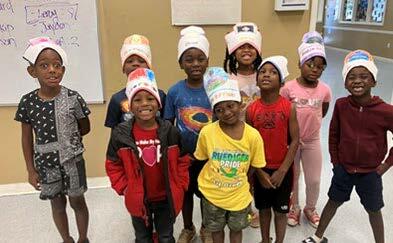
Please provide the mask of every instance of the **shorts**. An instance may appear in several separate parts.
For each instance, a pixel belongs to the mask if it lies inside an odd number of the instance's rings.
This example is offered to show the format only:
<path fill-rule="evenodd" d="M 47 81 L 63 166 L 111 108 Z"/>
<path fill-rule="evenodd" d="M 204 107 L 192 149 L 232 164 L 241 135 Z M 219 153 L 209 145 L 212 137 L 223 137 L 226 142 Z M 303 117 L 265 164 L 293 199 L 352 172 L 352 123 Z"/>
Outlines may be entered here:
<path fill-rule="evenodd" d="M 352 174 L 348 173 L 342 165 L 338 164 L 333 169 L 334 174 L 332 179 L 330 188 L 328 194 L 329 198 L 334 201 L 342 203 L 349 200 L 353 187 L 355 187 L 355 189 L 360 198 L 361 203 L 366 210 L 374 212 L 378 211 L 384 206 L 383 197 L 382 190 L 383 192 L 382 180 L 381 176 L 374 171 L 367 173 L 358 173 Z"/>
<path fill-rule="evenodd" d="M 204 198 L 202 198 L 203 224 L 208 231 L 213 232 L 217 232 L 222 231 L 227 224 L 230 230 L 236 231 L 240 231 L 249 226 L 250 221 L 249 216 L 251 211 L 251 207 L 250 205 L 243 209 L 238 211 L 232 211 L 226 210 L 216 206 Z"/>
<path fill-rule="evenodd" d="M 189 176 L 190 180 L 188 189 L 187 193 L 192 193 L 196 195 L 197 197 L 202 198 L 202 194 L 199 189 L 197 180 L 200 173 L 203 167 L 206 163 L 206 161 L 202 161 L 194 159 L 191 161 L 191 165 L 189 167 Z"/>
<path fill-rule="evenodd" d="M 289 213 L 290 197 L 292 189 L 293 175 L 293 171 L 292 166 L 286 174 L 279 188 L 273 189 L 267 189 L 262 187 L 259 182 L 255 177 L 254 182 L 254 195 L 255 207 L 259 210 L 273 208 L 274 211 L 280 213 Z M 277 169 L 273 169 L 263 168 L 262 170 L 270 175 L 272 175 Z"/>
<path fill-rule="evenodd" d="M 40 179 L 41 187 L 40 199 L 45 200 L 49 199 L 53 199 L 61 195 L 67 195 L 70 197 L 75 197 L 82 196 L 87 190 L 85 163 L 83 157 L 78 157 L 78 159 L 67 161 L 61 164 L 59 163 L 54 163 L 49 166 L 39 165 L 41 166 L 36 166 Z"/>

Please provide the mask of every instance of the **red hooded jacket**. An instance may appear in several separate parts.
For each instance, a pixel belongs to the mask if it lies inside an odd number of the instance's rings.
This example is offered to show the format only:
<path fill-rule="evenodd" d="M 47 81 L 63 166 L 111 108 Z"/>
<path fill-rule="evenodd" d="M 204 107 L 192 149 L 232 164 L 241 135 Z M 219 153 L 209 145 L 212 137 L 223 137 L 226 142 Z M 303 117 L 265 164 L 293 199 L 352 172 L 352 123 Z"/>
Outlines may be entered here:
<path fill-rule="evenodd" d="M 393 131 L 393 106 L 386 103 L 378 97 L 374 96 L 369 104 L 365 106 L 361 106 L 355 102 L 351 96 L 337 99 L 334 109 L 329 131 L 329 150 L 332 164 L 342 164 L 348 173 L 367 173 L 375 170 L 381 164 L 385 157 L 387 152 L 387 131 Z M 388 156 L 384 162 L 393 166 L 393 148 L 391 148 Z"/>
<path fill-rule="evenodd" d="M 149 176 L 143 174 L 143 168 L 138 158 L 138 151 L 132 133 L 133 119 L 120 124 L 113 129 L 107 151 L 107 157 L 105 165 L 107 174 L 111 182 L 112 188 L 120 195 L 124 195 L 126 208 L 132 216 L 144 218 L 147 224 L 148 214 L 146 205 L 147 201 L 144 185 L 144 177 Z M 188 169 L 190 162 L 188 154 L 182 156 L 180 152 L 180 136 L 178 131 L 170 122 L 158 118 L 157 121 L 159 126 L 158 131 L 158 136 L 161 146 L 161 160 L 163 171 L 165 178 L 167 199 L 169 204 L 172 209 L 170 222 L 175 222 L 176 217 L 182 208 L 184 193 L 188 189 L 189 179 Z"/>

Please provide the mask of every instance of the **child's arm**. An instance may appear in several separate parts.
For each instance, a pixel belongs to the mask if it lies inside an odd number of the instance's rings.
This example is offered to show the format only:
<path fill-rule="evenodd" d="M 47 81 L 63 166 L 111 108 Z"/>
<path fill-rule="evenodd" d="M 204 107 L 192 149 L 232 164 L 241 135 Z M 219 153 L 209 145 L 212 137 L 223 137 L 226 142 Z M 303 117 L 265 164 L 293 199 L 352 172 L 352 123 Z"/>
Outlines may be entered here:
<path fill-rule="evenodd" d="M 322 105 L 322 117 L 325 117 L 328 111 L 329 105 L 331 103 L 327 102 L 323 102 Z"/>
<path fill-rule="evenodd" d="M 393 147 L 391 147 L 389 151 L 389 153 L 387 157 L 384 162 L 385 163 L 380 164 L 377 168 L 377 173 L 382 176 L 386 171 L 392 167 L 393 163 Z M 393 133 L 393 116 L 392 114 L 388 120 L 389 127 L 390 126 L 388 130 L 392 133 Z"/>
<path fill-rule="evenodd" d="M 22 143 L 23 153 L 25 160 L 26 166 L 28 173 L 28 181 L 36 190 L 40 190 L 41 186 L 39 180 L 39 176 L 34 166 L 33 157 L 33 135 L 32 128 L 31 124 L 25 123 L 21 123 L 22 129 Z"/>
<path fill-rule="evenodd" d="M 330 124 L 329 131 L 329 151 L 331 159 L 331 162 L 334 166 L 339 163 L 338 158 L 338 148 L 340 133 L 339 114 L 337 103 L 336 104 L 334 108 L 333 113 Z"/>
<path fill-rule="evenodd" d="M 86 117 L 84 118 L 76 120 L 78 121 L 78 126 L 80 131 L 80 135 L 83 136 L 89 133 L 90 131 L 90 122 L 88 117 Z"/>
<path fill-rule="evenodd" d="M 272 188 L 274 189 L 276 188 L 275 185 L 272 184 L 271 179 L 271 178 L 268 173 L 264 172 L 261 168 L 254 168 L 259 182 L 262 186 L 263 187 L 268 189 Z"/>
<path fill-rule="evenodd" d="M 164 119 L 168 120 L 169 121 L 173 124 L 174 124 L 175 118 L 175 109 L 176 109 L 174 105 L 174 97 L 172 96 L 176 95 L 173 93 L 176 92 L 172 89 L 170 89 L 167 94 L 166 97 L 164 111 L 164 116 L 163 114 Z"/>
<path fill-rule="evenodd" d="M 291 139 L 291 142 L 283 162 L 279 168 L 279 169 L 274 172 L 271 177 L 271 182 L 275 187 L 279 187 L 281 184 L 285 176 L 292 164 L 298 148 L 299 142 L 299 128 L 296 113 L 296 108 L 294 104 L 292 104 L 291 107 L 291 111 L 289 121 L 289 135 Z"/>

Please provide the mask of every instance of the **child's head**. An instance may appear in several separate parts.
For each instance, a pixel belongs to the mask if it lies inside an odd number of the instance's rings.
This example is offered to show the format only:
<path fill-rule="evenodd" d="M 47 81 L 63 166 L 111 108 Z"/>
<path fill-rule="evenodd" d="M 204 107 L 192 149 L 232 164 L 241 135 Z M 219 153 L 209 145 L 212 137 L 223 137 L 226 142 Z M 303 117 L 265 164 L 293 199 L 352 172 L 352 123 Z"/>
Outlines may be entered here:
<path fill-rule="evenodd" d="M 316 31 L 312 31 L 305 34 L 302 39 L 302 42 L 298 49 L 299 57 L 299 67 L 301 71 L 301 75 L 305 81 L 310 82 L 315 82 L 319 79 L 327 65 L 324 44 L 322 36 Z"/>
<path fill-rule="evenodd" d="M 158 89 L 154 73 L 152 70 L 145 68 L 138 68 L 130 73 L 126 87 L 126 94 L 128 98 L 131 112 L 132 112 L 137 120 L 148 121 L 155 118 L 157 112 L 160 107 L 161 109 L 161 103 Z"/>
<path fill-rule="evenodd" d="M 237 74 L 237 69 L 239 64 L 245 66 L 251 66 L 255 69 L 259 66 L 262 60 L 261 55 L 261 44 L 262 38 L 260 33 L 257 27 L 254 23 L 238 23 L 233 27 L 233 31 L 229 33 L 225 36 L 225 40 L 227 45 L 226 52 L 226 56 L 224 62 L 224 67 L 225 71 L 229 71 L 232 73 Z"/>
<path fill-rule="evenodd" d="M 195 81 L 202 82 L 203 76 L 208 66 L 209 48 L 209 43 L 202 28 L 195 26 L 189 26 L 189 27 L 182 29 L 180 33 L 181 36 L 179 40 L 178 47 L 178 60 L 180 67 L 184 70 L 187 75 L 189 81 Z"/>
<path fill-rule="evenodd" d="M 229 125 L 236 123 L 239 119 L 241 108 L 241 98 L 239 89 L 237 81 L 229 79 L 229 75 L 225 72 L 223 68 L 217 67 L 212 67 L 207 70 L 204 76 L 204 87 L 205 89 L 214 112 L 219 121 Z"/>
<path fill-rule="evenodd" d="M 346 56 L 344 60 L 344 64 L 342 73 L 345 83 L 345 87 L 353 96 L 358 97 L 362 97 L 371 96 L 371 88 L 376 86 L 376 82 L 378 70 L 374 62 L 372 55 L 366 51 L 362 50 L 356 50 L 351 52 Z"/>
<path fill-rule="evenodd" d="M 152 59 L 151 52 L 149 44 L 149 40 L 144 36 L 136 34 L 133 34 L 125 39 L 122 47 L 120 53 L 123 73 L 127 76 L 133 71 L 138 68 L 151 68 L 152 64 Z"/>
<path fill-rule="evenodd" d="M 268 90 L 279 92 L 280 87 L 284 84 L 285 79 L 289 74 L 287 67 L 288 61 L 284 56 L 270 56 L 272 57 L 265 58 L 257 70 L 257 85 L 261 91 Z"/>
<path fill-rule="evenodd" d="M 37 78 L 39 82 L 41 87 L 46 87 L 51 88 L 59 86 L 64 74 L 65 70 L 65 65 L 67 65 L 67 56 L 64 50 L 58 45 L 49 38 L 47 37 L 38 37 L 29 40 L 29 45 L 24 53 L 23 58 L 29 62 L 29 66 L 27 68 L 28 73 L 34 78 Z"/>

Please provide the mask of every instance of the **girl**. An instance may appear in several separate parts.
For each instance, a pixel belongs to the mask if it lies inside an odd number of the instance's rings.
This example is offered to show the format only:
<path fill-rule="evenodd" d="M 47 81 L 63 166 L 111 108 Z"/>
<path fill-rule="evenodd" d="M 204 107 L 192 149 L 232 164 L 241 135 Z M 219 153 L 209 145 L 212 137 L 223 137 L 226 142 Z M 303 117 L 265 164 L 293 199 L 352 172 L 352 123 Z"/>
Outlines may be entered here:
<path fill-rule="evenodd" d="M 292 206 L 288 215 L 288 225 L 293 226 L 298 225 L 301 210 L 299 205 L 298 194 L 298 183 L 300 171 L 300 160 L 302 163 L 306 187 L 306 205 L 303 211 L 308 221 L 313 227 L 317 227 L 319 223 L 319 216 L 316 210 L 316 205 L 319 195 L 319 191 L 322 163 L 322 157 L 320 141 L 320 136 L 321 120 L 327 113 L 331 96 L 330 88 L 319 79 L 326 66 L 326 58 L 322 36 L 316 32 L 309 32 L 304 35 L 298 51 L 300 57 L 299 66 L 301 74 L 298 78 L 285 83 L 285 85 L 281 90 L 281 95 L 288 99 L 296 105 L 297 115 L 300 133 L 300 145 L 296 154 L 294 164 L 294 180 L 292 200 Z"/>

